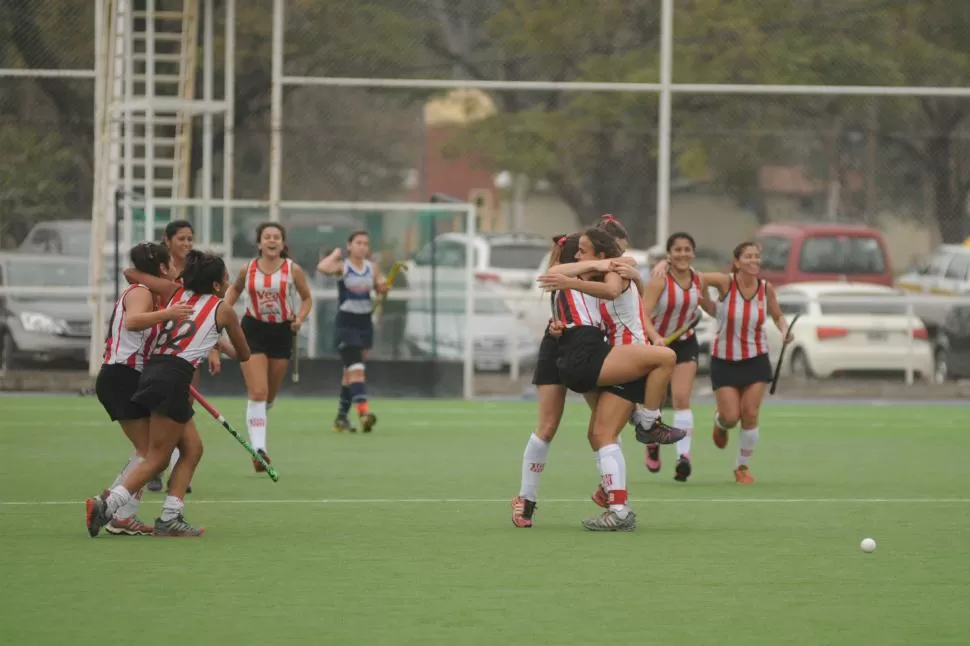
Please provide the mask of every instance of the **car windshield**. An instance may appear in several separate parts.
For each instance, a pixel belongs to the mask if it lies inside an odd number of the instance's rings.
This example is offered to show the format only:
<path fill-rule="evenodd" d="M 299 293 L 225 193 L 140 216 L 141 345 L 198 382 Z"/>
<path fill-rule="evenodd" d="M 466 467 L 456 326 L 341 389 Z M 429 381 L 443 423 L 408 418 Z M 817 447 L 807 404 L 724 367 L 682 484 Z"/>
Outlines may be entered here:
<path fill-rule="evenodd" d="M 86 257 L 90 255 L 90 248 L 91 242 L 90 235 L 90 231 L 81 231 L 62 236 L 61 247 L 61 253 L 71 256 Z"/>
<path fill-rule="evenodd" d="M 860 236 L 818 236 L 807 238 L 802 247 L 799 262 L 799 271 L 809 273 L 850 275 L 855 274 L 874 274 L 883 273 L 886 268 L 881 246 L 876 238 Z"/>
<path fill-rule="evenodd" d="M 42 287 L 87 288 L 89 283 L 88 268 L 86 264 L 45 262 L 29 259 L 9 259 L 3 267 L 4 286 L 21 288 Z M 33 296 L 26 294 L 19 294 L 10 297 L 16 301 L 79 299 L 86 298 L 87 293 L 81 292 L 75 295 L 67 293 L 55 296 L 48 294 Z"/>
<path fill-rule="evenodd" d="M 501 269 L 524 270 L 536 270 L 539 266 L 549 249 L 549 245 L 542 245 L 514 243 L 510 244 L 493 244 L 490 249 L 489 265 L 494 268 Z"/>

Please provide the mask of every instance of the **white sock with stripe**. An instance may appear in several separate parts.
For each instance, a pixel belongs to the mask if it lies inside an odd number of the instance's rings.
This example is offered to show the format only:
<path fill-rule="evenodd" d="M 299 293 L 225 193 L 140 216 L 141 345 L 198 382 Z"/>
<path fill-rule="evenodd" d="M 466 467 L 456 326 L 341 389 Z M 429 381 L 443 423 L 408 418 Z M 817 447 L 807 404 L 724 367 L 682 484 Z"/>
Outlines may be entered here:
<path fill-rule="evenodd" d="M 692 411 L 688 408 L 674 411 L 674 427 L 686 431 L 687 435 L 676 443 L 677 456 L 685 455 L 689 456 L 694 423 Z"/>
<path fill-rule="evenodd" d="M 547 461 L 550 444 L 540 439 L 534 432 L 529 438 L 523 456 L 520 493 L 520 497 L 533 502 L 537 501 L 537 491 L 539 480 Z"/>
<path fill-rule="evenodd" d="M 257 450 L 261 449 L 266 451 L 266 443 L 267 407 L 265 401 L 257 401 L 249 400 L 247 404 L 247 423 L 250 440 L 253 449 Z"/>
<path fill-rule="evenodd" d="M 739 448 L 737 460 L 737 466 L 747 466 L 755 448 L 759 440 L 759 427 L 751 429 L 741 429 L 739 436 Z"/>

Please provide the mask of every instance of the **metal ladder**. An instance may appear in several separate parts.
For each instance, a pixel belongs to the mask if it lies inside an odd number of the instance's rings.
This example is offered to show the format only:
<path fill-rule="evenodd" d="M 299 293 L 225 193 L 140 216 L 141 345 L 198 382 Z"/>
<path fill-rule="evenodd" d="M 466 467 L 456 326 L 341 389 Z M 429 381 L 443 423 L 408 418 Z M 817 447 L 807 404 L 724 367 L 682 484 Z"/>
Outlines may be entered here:
<path fill-rule="evenodd" d="M 113 127 L 109 140 L 114 152 L 109 162 L 116 170 L 117 188 L 124 190 L 126 210 L 134 205 L 146 207 L 146 230 L 133 232 L 132 239 L 160 239 L 161 228 L 167 221 L 185 216 L 184 209 L 154 209 L 151 204 L 155 198 L 188 198 L 190 193 L 193 113 L 186 105 L 195 98 L 195 81 L 197 58 L 198 0 L 113 0 L 116 10 L 113 24 L 112 103 L 143 107 L 153 103 L 153 114 L 144 109 L 116 115 L 121 127 Z"/>

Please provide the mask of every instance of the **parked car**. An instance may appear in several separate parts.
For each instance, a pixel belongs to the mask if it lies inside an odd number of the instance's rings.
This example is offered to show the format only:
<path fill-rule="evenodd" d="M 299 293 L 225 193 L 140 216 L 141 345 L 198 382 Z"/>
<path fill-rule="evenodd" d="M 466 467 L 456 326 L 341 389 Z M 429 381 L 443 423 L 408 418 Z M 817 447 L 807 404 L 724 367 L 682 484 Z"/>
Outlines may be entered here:
<path fill-rule="evenodd" d="M 777 289 L 776 293 L 782 310 L 790 320 L 796 314 L 802 314 L 793 332 L 795 339 L 789 350 L 788 370 L 796 376 L 825 378 L 837 373 L 868 372 L 904 372 L 909 365 L 923 379 L 933 376 L 933 353 L 926 328 L 917 316 L 907 316 L 901 292 L 892 288 L 873 284 L 822 282 L 792 283 Z M 770 357 L 775 364 L 782 345 L 781 334 L 770 321 L 766 326 Z"/>
<path fill-rule="evenodd" d="M 854 283 L 869 283 L 890 286 L 894 283 L 887 245 L 879 230 L 864 226 L 832 223 L 787 223 L 765 225 L 754 236 L 762 250 L 761 276 L 777 287 L 790 283 L 812 281 L 850 281 Z"/>
<path fill-rule="evenodd" d="M 536 268 L 552 246 L 548 238 L 536 234 L 511 232 L 513 233 L 476 233 L 472 241 L 475 251 L 473 264 L 476 277 L 479 282 L 493 283 L 505 289 L 517 291 L 527 291 L 532 287 Z M 436 270 L 436 280 L 442 280 L 447 276 L 454 276 L 456 271 L 463 272 L 466 266 L 466 247 L 468 238 L 465 233 L 444 233 L 435 237 L 434 244 L 429 242 L 415 254 L 408 264 L 408 279 L 411 285 L 423 285 L 431 282 L 432 263 Z"/>
<path fill-rule="evenodd" d="M 900 276 L 895 283 L 897 288 L 919 294 L 946 296 L 957 296 L 970 295 L 970 247 L 957 245 L 940 245 L 932 254 L 912 270 Z M 936 338 L 949 309 L 949 303 L 942 298 L 937 302 L 933 299 L 915 304 L 916 311 L 928 328 L 932 338 Z"/>
<path fill-rule="evenodd" d="M 80 291 L 77 295 L 63 296 L 0 293 L 0 368 L 7 370 L 17 367 L 21 362 L 48 363 L 61 360 L 86 365 L 91 333 L 91 313 L 86 293 Z M 24 288 L 39 287 L 62 287 L 87 289 L 89 281 L 88 259 L 65 256 L 26 254 L 19 252 L 0 253 L 0 286 Z"/>
<path fill-rule="evenodd" d="M 948 380 L 970 378 L 970 301 L 950 307 L 939 331 L 934 357 L 934 381 L 942 383 Z"/>
<path fill-rule="evenodd" d="M 416 290 L 409 295 L 404 334 L 405 343 L 410 347 L 412 354 L 423 357 L 434 356 L 447 360 L 462 360 L 464 356 L 464 343 L 466 328 L 466 308 L 463 283 L 452 280 L 438 286 L 438 297 L 432 300 L 430 290 Z M 502 291 L 492 285 L 484 284 L 476 287 L 475 313 L 471 331 L 474 336 L 474 359 L 476 370 L 499 371 L 507 369 L 516 352 L 520 364 L 529 365 L 534 362 L 538 349 L 533 335 L 522 325 L 521 318 L 508 304 Z"/>

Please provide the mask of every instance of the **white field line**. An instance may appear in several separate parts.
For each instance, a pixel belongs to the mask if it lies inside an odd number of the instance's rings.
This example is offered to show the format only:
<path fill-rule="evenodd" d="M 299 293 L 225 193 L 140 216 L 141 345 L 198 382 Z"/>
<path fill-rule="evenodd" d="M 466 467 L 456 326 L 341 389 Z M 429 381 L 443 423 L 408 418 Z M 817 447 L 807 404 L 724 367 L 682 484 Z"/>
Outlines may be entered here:
<path fill-rule="evenodd" d="M 633 498 L 630 502 L 648 504 L 830 504 L 970 504 L 970 498 L 662 498 Z M 396 498 L 336 499 L 249 499 L 191 500 L 189 504 L 228 505 L 400 505 L 423 504 L 509 504 L 509 498 Z M 56 506 L 83 505 L 83 500 L 70 501 L 0 501 L 0 506 Z M 571 499 L 543 499 L 542 503 L 560 503 L 564 504 L 589 503 L 589 498 Z"/>

